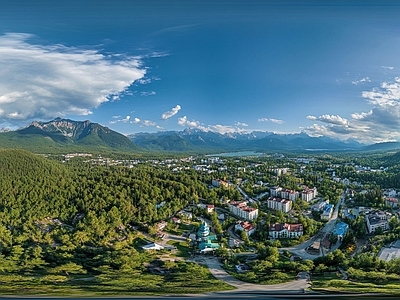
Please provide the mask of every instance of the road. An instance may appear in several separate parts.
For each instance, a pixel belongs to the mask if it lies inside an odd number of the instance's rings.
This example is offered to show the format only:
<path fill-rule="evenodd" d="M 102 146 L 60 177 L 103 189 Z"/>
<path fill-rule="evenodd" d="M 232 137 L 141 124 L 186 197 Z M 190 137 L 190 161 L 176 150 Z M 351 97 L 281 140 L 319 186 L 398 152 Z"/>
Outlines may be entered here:
<path fill-rule="evenodd" d="M 335 226 L 338 217 L 339 209 L 342 203 L 344 196 L 341 196 L 340 200 L 336 206 L 333 213 L 331 218 L 320 231 L 318 235 L 320 237 L 313 236 L 308 240 L 299 245 L 292 247 L 282 248 L 279 250 L 287 250 L 292 253 L 304 259 L 310 259 L 312 260 L 318 257 L 325 255 L 322 246 L 321 249 L 322 249 L 318 255 L 313 255 L 309 253 L 305 250 L 315 242 L 313 241 L 323 240 L 328 233 L 332 232 Z M 331 250 L 332 251 L 338 247 L 341 243 L 337 243 Z"/>
<path fill-rule="evenodd" d="M 225 282 L 230 285 L 236 287 L 240 291 L 275 291 L 291 293 L 303 293 L 304 289 L 308 289 L 310 285 L 306 279 L 300 279 L 292 281 L 287 283 L 270 285 L 264 285 L 247 283 L 239 280 L 234 277 L 226 272 L 221 266 L 220 262 L 216 258 L 212 257 L 202 257 L 200 258 L 196 258 L 196 262 L 203 263 L 207 265 L 212 275 L 216 278 Z"/>

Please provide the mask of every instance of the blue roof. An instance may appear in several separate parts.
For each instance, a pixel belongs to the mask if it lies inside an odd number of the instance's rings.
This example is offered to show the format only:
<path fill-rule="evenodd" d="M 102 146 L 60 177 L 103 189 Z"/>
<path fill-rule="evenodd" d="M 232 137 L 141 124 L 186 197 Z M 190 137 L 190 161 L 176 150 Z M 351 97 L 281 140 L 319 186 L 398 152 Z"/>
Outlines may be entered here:
<path fill-rule="evenodd" d="M 337 223 L 333 232 L 334 235 L 337 235 L 344 236 L 347 231 L 349 226 L 348 224 L 343 222 L 338 222 L 340 223 Z"/>
<path fill-rule="evenodd" d="M 326 206 L 325 204 L 324 210 L 324 214 L 326 212 L 327 213 L 331 210 L 333 209 L 333 204 L 327 204 Z"/>

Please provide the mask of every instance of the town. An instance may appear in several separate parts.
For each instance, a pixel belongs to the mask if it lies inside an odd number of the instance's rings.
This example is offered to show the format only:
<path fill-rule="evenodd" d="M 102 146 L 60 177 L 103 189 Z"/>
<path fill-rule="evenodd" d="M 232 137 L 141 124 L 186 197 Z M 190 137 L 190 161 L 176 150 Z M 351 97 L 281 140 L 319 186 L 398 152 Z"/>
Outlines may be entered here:
<path fill-rule="evenodd" d="M 105 166 L 120 166 L 131 168 L 142 164 L 165 169 L 175 173 L 195 172 L 202 175 L 211 195 L 208 199 L 196 198 L 187 206 L 154 224 L 145 224 L 134 228 L 143 231 L 147 242 L 141 247 L 146 251 L 155 251 L 172 260 L 183 259 L 208 265 L 211 271 L 216 266 L 239 280 L 257 284 L 288 282 L 293 274 L 304 277 L 305 288 L 323 278 L 347 280 L 368 278 L 374 269 L 373 264 L 386 263 L 389 267 L 400 258 L 400 250 L 398 192 L 398 181 L 390 186 L 389 174 L 397 171 L 385 164 L 379 165 L 353 156 L 341 157 L 322 155 L 293 157 L 278 153 L 268 155 L 240 157 L 208 156 L 192 156 L 181 158 L 157 159 L 138 159 L 130 160 L 106 158 L 77 153 L 63 156 L 64 163 L 78 157 L 87 164 Z M 155 209 L 162 209 L 166 202 L 160 201 Z M 367 268 L 362 269 L 366 259 L 370 261 Z M 397 274 L 400 270 L 392 267 L 391 271 Z"/>

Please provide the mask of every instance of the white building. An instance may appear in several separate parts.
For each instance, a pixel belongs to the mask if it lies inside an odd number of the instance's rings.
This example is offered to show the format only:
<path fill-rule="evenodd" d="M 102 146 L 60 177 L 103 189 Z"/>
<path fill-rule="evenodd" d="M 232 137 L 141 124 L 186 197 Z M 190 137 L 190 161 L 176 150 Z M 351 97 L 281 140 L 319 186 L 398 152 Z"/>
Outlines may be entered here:
<path fill-rule="evenodd" d="M 228 203 L 229 210 L 235 215 L 244 219 L 249 220 L 253 220 L 257 218 L 258 216 L 258 209 L 251 207 L 247 206 L 247 202 L 245 201 L 238 202 L 234 201 L 232 201 Z"/>
<path fill-rule="evenodd" d="M 292 207 L 292 201 L 290 200 L 279 198 L 270 197 L 267 201 L 267 207 L 274 210 L 278 210 L 283 212 L 286 213 L 290 211 Z"/>
<path fill-rule="evenodd" d="M 238 221 L 236 225 L 235 226 L 235 230 L 244 231 L 248 237 L 249 236 L 251 235 L 255 232 L 256 228 L 254 225 L 247 221 Z"/>
<path fill-rule="evenodd" d="M 307 188 L 303 190 L 301 196 L 302 194 L 302 200 L 309 202 L 313 199 L 318 195 L 317 190 L 315 187 L 311 189 Z"/>
<path fill-rule="evenodd" d="M 380 211 L 372 211 L 366 215 L 366 222 L 369 234 L 375 232 L 377 228 L 382 228 L 382 230 L 386 230 L 389 229 L 388 217 L 392 216 L 391 215 L 391 214 Z"/>
<path fill-rule="evenodd" d="M 283 188 L 279 187 L 275 186 L 277 187 L 271 187 L 270 190 L 270 196 L 273 197 L 279 197 L 282 190 L 282 189 Z"/>
<path fill-rule="evenodd" d="M 303 235 L 303 226 L 304 225 L 300 224 L 277 223 L 271 224 L 269 228 L 269 236 L 271 239 L 284 238 L 294 238 L 299 237 Z"/>
<path fill-rule="evenodd" d="M 334 205 L 332 204 L 326 204 L 323 209 L 323 211 L 321 215 L 321 220 L 329 220 L 332 216 L 333 211 L 334 209 Z"/>

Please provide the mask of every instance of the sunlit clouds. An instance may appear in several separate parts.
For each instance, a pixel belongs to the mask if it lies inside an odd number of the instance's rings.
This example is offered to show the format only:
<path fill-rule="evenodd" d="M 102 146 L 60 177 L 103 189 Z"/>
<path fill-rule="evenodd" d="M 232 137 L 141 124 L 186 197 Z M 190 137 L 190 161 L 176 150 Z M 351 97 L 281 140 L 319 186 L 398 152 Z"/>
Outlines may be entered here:
<path fill-rule="evenodd" d="M 42 45 L 30 43 L 31 35 L 25 34 L 7 34 L 0 37 L 0 118 L 7 119 L 13 119 L 52 118 L 69 114 L 78 115 L 87 115 L 92 114 L 92 109 L 99 107 L 102 103 L 118 99 L 134 81 L 141 79 L 145 74 L 145 70 L 137 58 L 115 55 L 104 55 L 97 51 L 59 45 Z"/>

